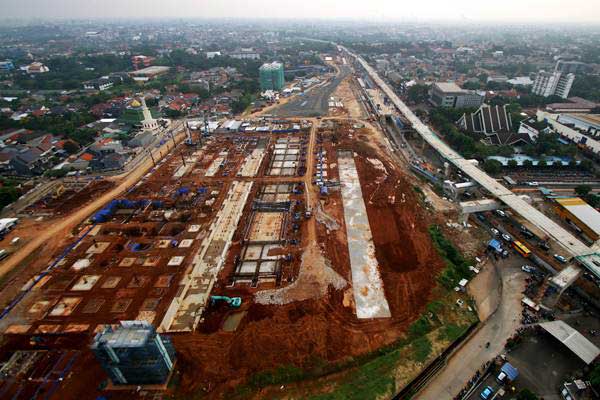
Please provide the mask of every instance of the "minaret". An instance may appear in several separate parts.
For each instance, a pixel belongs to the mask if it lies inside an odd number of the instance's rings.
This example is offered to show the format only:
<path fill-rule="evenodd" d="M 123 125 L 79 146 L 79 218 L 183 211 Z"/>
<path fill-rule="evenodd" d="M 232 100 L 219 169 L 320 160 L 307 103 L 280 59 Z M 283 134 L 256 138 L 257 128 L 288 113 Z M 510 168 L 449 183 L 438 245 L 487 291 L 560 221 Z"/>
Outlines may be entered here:
<path fill-rule="evenodd" d="M 142 125 L 143 130 L 154 130 L 158 128 L 158 123 L 152 116 L 146 104 L 145 99 L 142 95 L 141 99 L 143 116 L 145 118 L 141 121 Z"/>

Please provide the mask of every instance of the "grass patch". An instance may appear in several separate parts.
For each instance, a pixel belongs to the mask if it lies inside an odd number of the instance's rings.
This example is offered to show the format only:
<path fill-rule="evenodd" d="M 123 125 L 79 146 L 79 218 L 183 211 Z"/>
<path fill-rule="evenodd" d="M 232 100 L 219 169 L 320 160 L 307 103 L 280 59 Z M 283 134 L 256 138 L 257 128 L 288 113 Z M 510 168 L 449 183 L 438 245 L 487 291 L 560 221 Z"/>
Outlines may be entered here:
<path fill-rule="evenodd" d="M 463 257 L 459 250 L 444 236 L 439 226 L 435 225 L 431 225 L 428 229 L 433 242 L 438 252 L 445 262 L 446 266 L 438 276 L 438 282 L 446 288 L 451 290 L 462 278 L 470 278 L 472 274 L 468 267 L 471 263 Z"/>
<path fill-rule="evenodd" d="M 413 351 L 413 355 L 415 360 L 421 363 L 427 360 L 432 350 L 432 345 L 428 337 L 424 335 L 414 340 L 412 344 Z"/>
<path fill-rule="evenodd" d="M 465 327 L 454 324 L 447 324 L 440 329 L 438 338 L 441 340 L 446 340 L 452 342 L 458 339 L 465 332 L 468 327 Z"/>

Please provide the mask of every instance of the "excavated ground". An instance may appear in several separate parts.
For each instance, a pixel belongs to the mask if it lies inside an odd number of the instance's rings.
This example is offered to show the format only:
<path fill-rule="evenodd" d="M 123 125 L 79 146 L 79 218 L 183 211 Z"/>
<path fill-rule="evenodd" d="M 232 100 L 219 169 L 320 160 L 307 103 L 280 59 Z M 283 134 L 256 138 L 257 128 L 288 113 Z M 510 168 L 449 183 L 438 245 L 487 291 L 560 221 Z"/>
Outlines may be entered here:
<path fill-rule="evenodd" d="M 309 368 L 320 362 L 338 362 L 373 351 L 395 341 L 420 314 L 431 296 L 436 274 L 444 266 L 428 236 L 429 216 L 420 208 L 412 183 L 376 149 L 360 139 L 368 136 L 343 139 L 336 145 L 325 139 L 324 144 L 331 158 L 337 149 L 353 149 L 356 153 L 356 162 L 386 294 L 392 314 L 390 319 L 360 320 L 356 318 L 352 302 L 352 290 L 350 286 L 337 290 L 330 286 L 325 296 L 279 305 L 248 304 L 235 311 L 222 308 L 209 313 L 199 333 L 174 336 L 174 342 L 179 354 L 179 365 L 182 372 L 179 388 L 184 394 L 203 392 L 210 398 L 226 398 L 228 393 L 255 373 L 283 366 L 294 365 L 303 368 Z M 321 202 L 322 211 L 339 224 L 338 230 L 317 222 L 317 231 L 319 248 L 333 270 L 351 284 L 349 259 L 340 193 L 334 191 Z M 219 329 L 226 317 L 238 311 L 247 311 L 235 333 Z M 381 159 L 385 172 L 377 165 L 367 159 Z M 239 289 L 240 295 L 248 294 Z"/>

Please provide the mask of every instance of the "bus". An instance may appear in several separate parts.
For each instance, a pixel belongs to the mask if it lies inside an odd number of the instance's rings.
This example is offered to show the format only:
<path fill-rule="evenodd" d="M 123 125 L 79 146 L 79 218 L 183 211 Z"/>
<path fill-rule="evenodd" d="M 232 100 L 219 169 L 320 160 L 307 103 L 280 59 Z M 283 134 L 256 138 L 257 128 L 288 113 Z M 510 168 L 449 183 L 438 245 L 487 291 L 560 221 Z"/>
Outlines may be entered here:
<path fill-rule="evenodd" d="M 513 241 L 513 246 L 517 252 L 523 256 L 523 257 L 527 258 L 530 256 L 531 252 L 530 250 L 519 241 Z"/>

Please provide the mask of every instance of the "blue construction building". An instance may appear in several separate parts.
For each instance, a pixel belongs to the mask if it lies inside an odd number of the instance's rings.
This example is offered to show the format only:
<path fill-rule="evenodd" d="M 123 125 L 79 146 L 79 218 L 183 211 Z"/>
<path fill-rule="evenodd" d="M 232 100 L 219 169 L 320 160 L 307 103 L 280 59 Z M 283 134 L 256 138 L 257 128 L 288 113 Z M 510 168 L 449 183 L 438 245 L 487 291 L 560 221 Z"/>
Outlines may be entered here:
<path fill-rule="evenodd" d="M 91 349 L 114 385 L 148 385 L 165 384 L 168 380 L 174 365 L 176 357 L 173 345 L 169 338 L 159 335 L 151 324 L 145 321 L 121 321 L 120 326 L 114 329 L 109 326 L 102 332 L 95 336 Z"/>

